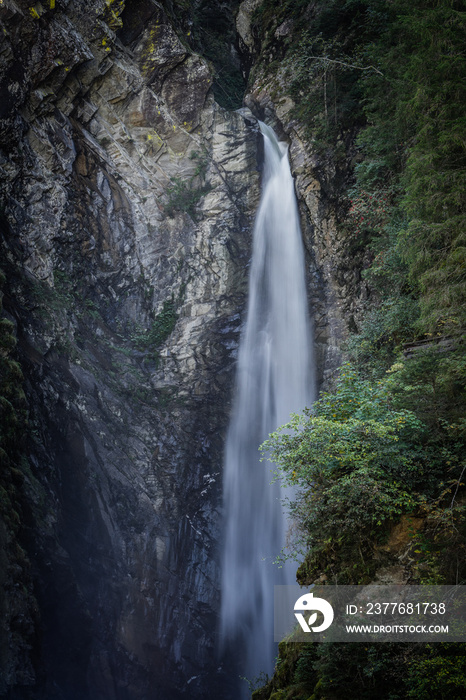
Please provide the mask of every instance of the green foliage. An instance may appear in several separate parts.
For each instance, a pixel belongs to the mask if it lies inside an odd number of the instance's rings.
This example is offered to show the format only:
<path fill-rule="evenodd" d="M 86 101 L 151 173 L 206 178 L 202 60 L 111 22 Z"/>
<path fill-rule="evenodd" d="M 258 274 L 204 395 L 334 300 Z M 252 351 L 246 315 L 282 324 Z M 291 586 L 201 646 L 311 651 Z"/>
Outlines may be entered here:
<path fill-rule="evenodd" d="M 349 341 L 347 347 L 351 359 L 365 376 L 375 378 L 381 376 L 395 360 L 404 343 L 411 341 L 416 334 L 416 326 L 419 316 L 419 300 L 409 280 L 409 267 L 402 254 L 399 236 L 407 222 L 400 204 L 401 189 L 396 174 L 382 186 L 375 176 L 376 168 L 372 173 L 375 179 L 369 180 L 368 173 L 371 169 L 363 170 L 362 165 L 373 161 L 364 161 L 356 170 L 357 179 L 356 184 L 350 191 L 350 207 L 346 226 L 348 237 L 359 237 L 366 246 L 366 257 L 370 257 L 370 263 L 362 272 L 362 276 L 368 283 L 371 294 L 360 330 Z"/>
<path fill-rule="evenodd" d="M 464 437 L 464 429 L 462 423 L 466 398 L 466 360 L 463 343 L 451 344 L 444 349 L 435 345 L 416 352 L 414 357 L 395 363 L 390 372 L 391 376 L 389 383 L 393 404 L 406 407 L 416 412 L 427 425 L 432 439 L 439 440 L 441 435 L 445 441 L 452 443 L 455 439 Z"/>
<path fill-rule="evenodd" d="M 298 685 L 303 689 L 309 692 L 313 692 L 316 682 L 316 673 L 314 668 L 314 664 L 316 659 L 316 649 L 314 645 L 302 653 L 299 657 L 296 663 L 296 667 L 294 673 L 294 683 Z"/>
<path fill-rule="evenodd" d="M 373 182 L 400 175 L 405 194 L 403 204 L 408 220 L 400 237 L 400 249 L 409 265 L 409 276 L 412 284 L 419 289 L 421 317 L 417 325 L 418 331 L 455 332 L 464 328 L 465 288 L 464 280 L 465 260 L 466 151 L 464 114 L 466 65 L 463 53 L 465 21 L 461 3 L 450 0 L 415 1 L 395 0 L 391 5 L 389 21 L 383 32 L 367 49 L 374 60 L 378 60 L 384 76 L 372 75 L 364 78 L 365 108 L 369 123 L 358 139 L 367 160 L 361 167 L 360 175 Z"/>
<path fill-rule="evenodd" d="M 389 698 L 393 700 L 402 698 L 402 681 L 399 670 L 400 661 L 398 645 L 381 644 L 377 645 L 359 645 L 330 644 L 319 646 L 317 659 L 315 663 L 316 676 L 320 678 L 321 697 L 325 697 L 330 692 L 335 699 L 355 697 L 361 700 L 371 700 L 375 698 Z"/>
<path fill-rule="evenodd" d="M 306 125 L 308 136 L 314 143 L 314 147 L 327 148 L 331 146 L 333 150 L 342 131 L 350 129 L 362 121 L 362 114 L 360 103 L 360 91 L 358 83 L 358 70 L 363 69 L 352 57 L 347 55 L 344 47 L 347 42 L 341 43 L 336 37 L 330 40 L 324 39 L 321 35 L 315 36 L 315 28 L 305 32 L 288 59 L 288 74 L 291 81 L 290 93 L 296 103 L 295 116 Z"/>
<path fill-rule="evenodd" d="M 466 463 L 464 457 L 465 422 L 462 418 L 465 400 L 464 353 L 460 350 L 446 354 L 431 349 L 407 361 L 397 361 L 380 380 L 362 379 L 351 365 L 344 365 L 333 391 L 322 395 L 310 411 L 292 416 L 290 422 L 273 433 L 260 448 L 276 466 L 283 485 L 299 486 L 299 496 L 289 505 L 296 531 L 293 556 L 306 555 L 300 574 L 301 579 L 311 581 L 323 573 L 339 582 L 354 583 L 369 581 L 379 563 L 374 559 L 375 548 L 387 537 L 391 527 L 403 514 L 423 512 L 436 524 L 435 531 L 426 525 L 436 543 L 429 555 L 438 580 L 449 581 L 453 550 L 462 549 L 461 539 L 466 532 L 464 509 L 461 501 L 451 497 L 452 491 L 462 493 Z M 465 567 L 456 568 L 457 575 L 466 575 Z M 445 561 L 444 566 L 437 560 L 442 551 Z"/>
<path fill-rule="evenodd" d="M 84 307 L 89 316 L 95 320 L 100 320 L 101 316 L 99 309 L 97 305 L 94 301 L 89 298 L 87 298 L 84 303 Z"/>
<path fill-rule="evenodd" d="M 422 653 L 413 657 L 408 665 L 407 690 L 406 698 L 417 700 L 430 700 L 434 697 L 439 700 L 463 700 L 466 686 L 466 657 L 455 644 L 443 644 L 441 645 L 426 645 Z"/>
<path fill-rule="evenodd" d="M 154 351 L 164 343 L 171 334 L 174 329 L 178 315 L 176 302 L 173 298 L 164 301 L 161 311 L 157 314 L 150 327 L 147 331 L 135 333 L 130 340 L 139 348 L 143 350 L 150 349 Z"/>
<path fill-rule="evenodd" d="M 386 20 L 387 11 L 383 0 L 321 0 L 315 3 L 289 1 L 280 3 L 275 0 L 265 0 L 256 10 L 253 16 L 253 30 L 261 42 L 262 54 L 268 57 L 269 63 L 265 70 L 274 68 L 278 62 L 284 69 L 289 86 L 288 91 L 295 103 L 295 115 L 305 127 L 308 139 L 313 143 L 313 148 L 323 153 L 345 156 L 347 135 L 364 124 L 360 78 L 364 74 L 380 72 L 377 64 L 367 52 L 367 45 L 380 30 Z M 275 30 L 285 21 L 288 26 L 281 40 Z"/>
<path fill-rule="evenodd" d="M 361 275 L 369 283 L 372 294 L 364 316 L 364 320 L 359 329 L 349 340 L 347 348 L 350 357 L 361 373 L 368 378 L 378 379 L 394 362 L 402 349 L 404 343 L 411 341 L 415 335 L 415 327 L 419 317 L 419 303 L 407 279 L 407 265 L 402 259 L 398 245 L 398 227 L 392 223 L 385 227 L 385 231 L 376 236 L 368 246 L 372 259 L 371 264 Z"/>
<path fill-rule="evenodd" d="M 302 678 L 296 678 L 296 665 L 303 653 L 307 660 L 309 655 L 315 652 L 315 646 L 303 643 L 299 643 L 285 639 L 278 644 L 278 655 L 273 676 L 265 686 L 252 693 L 252 700 L 266 700 L 271 697 L 274 700 L 284 700 L 282 698 L 295 697 L 294 692 L 302 693 L 305 683 Z M 307 698 L 308 694 L 303 696 Z"/>
<path fill-rule="evenodd" d="M 399 108 L 415 126 L 416 138 L 409 150 L 405 177 L 406 185 L 405 205 L 411 219 L 407 232 L 405 247 L 413 277 L 420 277 L 421 303 L 424 324 L 434 330 L 440 322 L 451 331 L 465 326 L 466 200 L 466 121 L 464 111 L 466 99 L 466 62 L 464 56 L 464 39 L 466 24 L 463 3 L 447 0 L 408 3 L 398 0 L 395 4 L 399 13 L 398 25 L 402 34 L 404 64 L 400 69 L 401 77 L 410 87 L 409 96 Z"/>
<path fill-rule="evenodd" d="M 301 487 L 300 495 L 291 505 L 291 513 L 303 536 L 294 543 L 296 555 L 310 549 L 306 564 L 308 576 L 314 571 L 314 579 L 322 569 L 328 574 L 353 583 L 365 578 L 372 573 L 371 555 L 376 545 L 387 534 L 387 526 L 402 514 L 413 510 L 419 500 L 412 490 L 423 484 L 426 456 L 421 446 L 412 450 L 413 444 L 422 440 L 426 428 L 413 411 L 393 408 L 387 382 L 372 383 L 359 378 L 349 364 L 343 368 L 334 393 L 323 394 L 311 412 L 292 416 L 291 421 L 271 435 L 260 448 L 277 467 L 283 484 Z"/>
<path fill-rule="evenodd" d="M 412 339 L 413 325 L 418 317 L 418 301 L 408 296 L 407 297 L 389 298 L 382 301 L 376 306 L 367 311 L 364 321 L 359 333 L 351 337 L 347 345 L 351 358 L 367 377 L 378 377 L 395 359 L 400 350 L 403 343 Z"/>
<path fill-rule="evenodd" d="M 463 4 L 457 0 L 398 0 L 388 3 L 383 0 L 335 0 L 313 3 L 278 3 L 274 0 L 265 0 L 255 12 L 255 30 L 262 43 L 262 53 L 286 68 L 290 94 L 296 102 L 295 115 L 304 126 L 315 150 L 344 154 L 348 134 L 359 128 L 358 144 L 363 157 L 356 167 L 357 182 L 353 194 L 348 223 L 361 248 L 367 244 L 366 235 L 370 231 L 372 238 L 383 234 L 389 224 L 397 224 L 397 252 L 407 264 L 407 281 L 419 298 L 420 317 L 413 322 L 415 332 L 420 335 L 429 332 L 462 334 L 466 325 L 466 237 L 466 150 L 464 105 L 466 101 L 466 63 L 463 47 L 466 24 Z M 386 187 L 397 189 L 398 214 L 389 210 L 394 201 L 385 199 Z M 281 40 L 276 33 L 276 29 L 286 19 L 290 25 Z"/>
<path fill-rule="evenodd" d="M 259 12 L 268 25 L 269 46 L 285 65 L 289 61 L 291 90 L 310 141 L 336 153 L 346 133 L 359 127 L 354 183 L 348 193 L 343 229 L 348 251 L 359 255 L 368 292 L 364 316 L 346 346 L 352 365 L 343 367 L 333 389 L 301 416 L 294 416 L 263 445 L 284 484 L 293 484 L 299 493 L 290 506 L 295 528 L 295 552 L 306 555 L 298 571 L 298 580 L 305 585 L 320 577 L 330 582 L 361 583 L 371 580 L 383 563 L 382 544 L 402 515 L 413 514 L 423 526 L 410 536 L 411 580 L 421 583 L 460 584 L 466 580 L 466 435 L 465 272 L 466 268 L 465 213 L 465 116 L 464 5 L 456 0 L 364 0 L 306 4 L 295 14 L 290 2 L 280 8 L 271 0 L 265 0 Z M 326 645 L 293 660 L 294 674 L 281 681 L 278 675 L 267 687 L 288 697 L 360 699 L 460 698 L 466 686 L 465 662 L 458 645 Z M 295 21 L 293 31 L 274 47 L 274 28 L 289 15 L 297 20 L 300 12 L 309 22 Z"/>
<path fill-rule="evenodd" d="M 254 694 L 254 690 L 255 691 L 262 686 L 268 683 L 268 677 L 265 672 L 261 672 L 258 676 L 252 679 L 248 679 L 247 677 L 242 676 L 238 677 L 247 684 L 249 693 Z"/>
<path fill-rule="evenodd" d="M 280 643 L 275 675 L 267 685 L 253 694 L 254 700 L 302 699 L 307 700 L 346 700 L 354 698 L 360 700 L 404 700 L 408 698 L 423 700 L 430 698 L 459 700 L 463 697 L 466 684 L 466 658 L 461 644 L 413 644 L 405 643 L 361 644 L 292 644 Z M 287 674 L 281 674 L 280 668 L 287 668 Z"/>
<path fill-rule="evenodd" d="M 448 478 L 442 491 L 437 500 L 426 509 L 427 518 L 423 530 L 417 534 L 413 541 L 414 546 L 413 553 L 416 557 L 415 576 L 419 583 L 437 585 L 446 582 L 460 582 L 466 580 L 466 509 L 462 492 L 464 485 L 464 471 L 463 470 L 454 478 Z M 456 499 L 459 491 L 460 497 Z"/>
<path fill-rule="evenodd" d="M 351 206 L 348 215 L 352 230 L 355 235 L 359 235 L 366 230 L 373 231 L 383 231 L 390 219 L 390 201 L 393 195 L 388 188 L 383 188 L 375 186 L 370 191 L 360 187 L 356 188 L 349 194 L 354 197 L 350 200 Z"/>
<path fill-rule="evenodd" d="M 414 321 L 415 332 L 461 333 L 466 325 L 466 288 L 465 281 L 466 259 L 465 216 L 466 200 L 465 81 L 466 63 L 463 50 L 465 19 L 462 4 L 457 0 L 395 0 L 391 4 L 380 0 L 336 0 L 314 3 L 282 3 L 266 0 L 256 12 L 256 30 L 262 42 L 262 50 L 287 68 L 289 91 L 295 102 L 295 115 L 306 128 L 308 138 L 317 150 L 344 153 L 345 135 L 365 125 L 357 139 L 363 159 L 356 167 L 357 184 L 352 194 L 348 223 L 360 246 L 365 246 L 368 230 L 372 237 L 382 235 L 390 223 L 397 225 L 397 253 L 407 262 L 407 280 L 419 298 L 420 317 Z M 274 30 L 286 19 L 292 22 L 284 38 L 278 39 Z M 386 196 L 386 188 L 397 189 L 398 214 L 390 210 L 394 199 Z"/>
<path fill-rule="evenodd" d="M 201 198 L 210 191 L 211 187 L 208 183 L 205 183 L 205 178 L 208 165 L 208 158 L 205 153 L 201 155 L 194 150 L 189 157 L 197 163 L 194 174 L 186 181 L 178 177 L 173 177 L 172 180 L 173 185 L 167 188 L 168 201 L 165 206 L 166 213 L 170 216 L 174 216 L 176 212 L 185 212 L 189 214 L 193 220 L 197 221 L 196 207 Z"/>

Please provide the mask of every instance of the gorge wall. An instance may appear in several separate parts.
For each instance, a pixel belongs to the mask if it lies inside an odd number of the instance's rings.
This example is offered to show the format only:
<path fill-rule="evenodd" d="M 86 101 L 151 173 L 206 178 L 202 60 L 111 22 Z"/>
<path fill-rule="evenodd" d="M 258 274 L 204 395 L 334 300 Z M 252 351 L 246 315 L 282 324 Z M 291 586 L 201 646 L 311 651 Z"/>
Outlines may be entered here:
<path fill-rule="evenodd" d="M 290 81 L 292 77 L 292 65 L 288 55 L 295 40 L 296 20 L 286 20 L 275 29 L 273 21 L 259 44 L 254 36 L 253 25 L 254 12 L 262 5 L 256 0 L 246 0 L 241 4 L 237 19 L 237 27 L 246 62 L 252 66 L 245 102 L 253 112 L 272 125 L 281 138 L 289 142 L 290 159 L 301 216 L 301 225 L 307 253 L 308 285 L 309 302 L 314 321 L 315 347 L 319 385 L 328 386 L 336 369 L 342 362 L 342 347 L 350 331 L 357 327 L 369 290 L 361 276 L 364 260 L 354 259 L 343 225 L 347 212 L 346 191 L 348 184 L 352 182 L 357 154 L 355 146 L 355 132 L 346 134 L 343 151 L 337 158 L 330 148 L 323 152 L 311 141 L 305 123 L 296 116 L 296 103 L 290 95 Z M 306 10 L 305 20 L 312 27 L 312 8 L 311 4 Z"/>
<path fill-rule="evenodd" d="M 9 698 L 126 699 L 229 696 L 229 672 L 215 654 L 219 601 L 219 543 L 221 535 L 221 470 L 224 439 L 230 408 L 236 353 L 245 304 L 251 228 L 259 192 L 260 145 L 254 119 L 248 110 L 227 111 L 215 101 L 211 87 L 215 69 L 190 46 L 189 32 L 178 22 L 172 5 L 145 0 L 51 1 L 45 4 L 5 0 L 0 6 L 2 30 L 0 98 L 1 236 L 5 315 L 14 325 L 29 419 L 21 454 L 6 458 L 7 469 L 16 470 L 9 497 L 21 522 L 14 529 L 6 522 L 1 531 L 4 622 L 0 631 L 1 695 Z M 302 224 L 308 256 L 308 290 L 314 314 L 320 378 L 328 381 L 340 360 L 340 344 L 364 294 L 338 237 L 332 200 L 322 185 L 321 165 L 308 147 L 280 83 L 280 75 L 266 76 L 259 69 L 245 103 L 290 142 L 291 162 L 301 203 Z M 248 22 L 254 3 L 241 4 L 243 59 L 261 61 L 247 52 Z"/>

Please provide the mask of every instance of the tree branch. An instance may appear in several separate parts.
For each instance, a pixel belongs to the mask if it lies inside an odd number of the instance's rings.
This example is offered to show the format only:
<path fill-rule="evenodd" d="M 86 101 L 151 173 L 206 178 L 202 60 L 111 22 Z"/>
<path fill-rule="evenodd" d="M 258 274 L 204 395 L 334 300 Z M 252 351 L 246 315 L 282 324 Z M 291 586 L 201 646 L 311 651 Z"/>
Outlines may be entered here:
<path fill-rule="evenodd" d="M 329 63 L 339 64 L 344 66 L 350 68 L 363 71 L 373 70 L 374 71 L 383 77 L 383 73 L 378 69 L 373 66 L 369 66 L 363 67 L 352 64 L 339 60 L 331 59 L 326 56 L 307 56 L 306 63 L 309 59 L 316 60 L 320 60 Z"/>

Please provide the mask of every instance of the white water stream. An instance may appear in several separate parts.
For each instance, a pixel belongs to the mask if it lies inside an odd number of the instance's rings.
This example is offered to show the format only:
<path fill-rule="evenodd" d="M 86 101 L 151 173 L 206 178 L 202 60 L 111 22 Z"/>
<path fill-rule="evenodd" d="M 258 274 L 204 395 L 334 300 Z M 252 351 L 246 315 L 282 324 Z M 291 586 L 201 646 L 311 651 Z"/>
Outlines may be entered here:
<path fill-rule="evenodd" d="M 258 448 L 262 441 L 280 425 L 288 421 L 291 412 L 300 412 L 314 397 L 314 379 L 311 338 L 306 296 L 303 248 L 293 180 L 289 166 L 287 145 L 278 141 L 272 129 L 259 121 L 264 140 L 265 155 L 262 194 L 255 222 L 246 325 L 241 336 L 237 375 L 236 398 L 226 443 L 224 473 L 224 502 L 226 522 L 222 577 L 221 635 L 224 645 L 232 645 L 245 654 L 243 676 L 253 680 L 262 672 L 272 673 L 276 648 L 273 642 L 273 602 L 274 584 L 294 584 L 296 564 L 292 562 L 281 569 L 273 563 L 285 543 L 287 524 L 281 503 L 284 494 L 278 483 L 270 484 L 273 477 L 270 463 L 260 462 Z"/>

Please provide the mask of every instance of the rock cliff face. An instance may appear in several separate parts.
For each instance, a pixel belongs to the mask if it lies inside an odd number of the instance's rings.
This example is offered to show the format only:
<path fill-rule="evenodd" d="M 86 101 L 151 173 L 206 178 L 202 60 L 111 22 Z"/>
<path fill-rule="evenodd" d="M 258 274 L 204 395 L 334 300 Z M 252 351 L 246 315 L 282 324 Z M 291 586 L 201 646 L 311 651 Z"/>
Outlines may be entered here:
<path fill-rule="evenodd" d="M 251 222 L 259 193 L 255 129 L 240 114 L 224 112 L 211 97 L 212 69 L 200 56 L 193 54 L 164 8 L 153 0 L 53 2 L 33 5 L 5 0 L 0 9 L 3 35 L 1 53 L 2 260 L 8 279 L 3 306 L 15 323 L 33 434 L 26 450 L 31 469 L 24 472 L 24 537 L 31 563 L 40 618 L 34 624 L 26 607 L 5 622 L 1 693 L 13 688 L 11 697 L 138 699 L 226 695 L 214 648 L 219 592 L 218 556 L 223 436 L 227 423 L 241 313 L 244 308 Z M 23 632 L 15 636 L 18 614 L 24 618 Z"/>
<path fill-rule="evenodd" d="M 226 112 L 213 100 L 211 65 L 190 49 L 188 32 L 175 23 L 172 4 L 145 0 L 51 0 L 31 6 L 23 0 L 4 0 L 0 7 L 3 37 L 0 49 L 0 135 L 2 267 L 7 276 L 3 308 L 15 324 L 31 428 L 24 448 L 21 494 L 25 559 L 11 557 L 3 578 L 8 610 L 0 634 L 0 694 L 15 699 L 120 700 L 230 697 L 228 674 L 216 655 L 215 642 L 219 604 L 219 556 L 222 449 L 230 408 L 236 352 L 245 303 L 252 220 L 259 196 L 258 135 L 248 112 Z M 358 315 L 364 291 L 355 271 L 347 265 L 331 199 L 322 184 L 322 165 L 305 141 L 302 125 L 293 120 L 282 77 L 265 71 L 251 32 L 251 15 L 258 2 L 246 0 L 239 7 L 238 28 L 245 69 L 255 60 L 259 66 L 245 103 L 289 141 L 308 256 L 309 299 L 315 318 L 319 379 L 329 380 L 340 359 L 340 347 L 351 318 Z"/>

